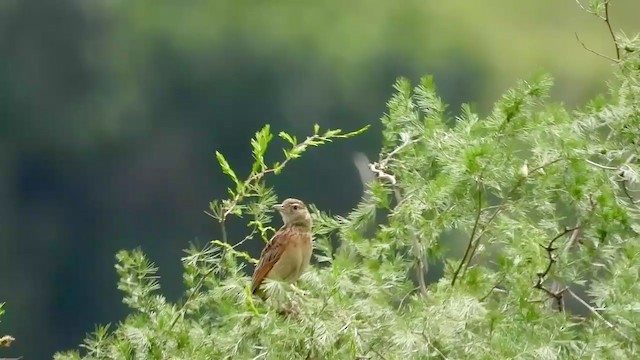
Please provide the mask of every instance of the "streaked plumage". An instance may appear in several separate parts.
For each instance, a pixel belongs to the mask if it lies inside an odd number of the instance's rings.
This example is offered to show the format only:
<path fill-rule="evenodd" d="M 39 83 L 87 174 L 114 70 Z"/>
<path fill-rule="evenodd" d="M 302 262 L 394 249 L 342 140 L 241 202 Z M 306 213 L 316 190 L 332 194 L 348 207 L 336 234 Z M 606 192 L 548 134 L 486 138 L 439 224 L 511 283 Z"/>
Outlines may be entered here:
<path fill-rule="evenodd" d="M 290 282 L 296 282 L 309 264 L 312 252 L 312 235 L 311 228 L 312 224 L 311 217 L 304 203 L 297 199 L 290 198 L 273 207 L 282 215 L 284 224 L 274 235 L 262 251 L 260 260 L 254 271 L 251 288 L 252 293 L 256 293 L 265 278 Z"/>

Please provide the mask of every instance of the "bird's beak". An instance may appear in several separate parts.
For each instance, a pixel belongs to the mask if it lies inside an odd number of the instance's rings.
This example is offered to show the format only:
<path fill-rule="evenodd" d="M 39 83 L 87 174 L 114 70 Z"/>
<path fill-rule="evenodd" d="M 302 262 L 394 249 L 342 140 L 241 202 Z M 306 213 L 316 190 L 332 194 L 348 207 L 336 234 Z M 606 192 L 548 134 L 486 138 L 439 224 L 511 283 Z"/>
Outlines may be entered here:
<path fill-rule="evenodd" d="M 277 205 L 273 205 L 272 208 L 273 209 L 279 211 L 281 211 L 283 209 L 283 205 L 281 204 L 275 204 Z"/>

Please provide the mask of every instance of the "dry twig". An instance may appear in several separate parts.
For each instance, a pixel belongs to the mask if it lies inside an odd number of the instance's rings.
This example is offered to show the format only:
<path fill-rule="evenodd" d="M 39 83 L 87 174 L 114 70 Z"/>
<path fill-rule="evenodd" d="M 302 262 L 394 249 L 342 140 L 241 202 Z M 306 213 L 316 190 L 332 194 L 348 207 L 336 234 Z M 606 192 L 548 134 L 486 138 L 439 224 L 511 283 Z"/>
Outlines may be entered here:
<path fill-rule="evenodd" d="M 590 10 L 584 7 L 580 1 L 581 0 L 576 0 L 576 2 L 582 10 L 597 17 L 605 22 L 615 47 L 616 57 L 615 59 L 591 49 L 587 47 L 583 41 L 579 37 L 577 33 L 575 33 L 576 39 L 582 46 L 586 50 L 596 55 L 611 61 L 614 62 L 619 63 L 621 59 L 620 54 L 620 48 L 616 37 L 612 27 L 610 19 L 609 10 L 610 0 L 604 0 L 603 5 L 603 11 L 604 15 L 602 15 L 596 10 Z"/>

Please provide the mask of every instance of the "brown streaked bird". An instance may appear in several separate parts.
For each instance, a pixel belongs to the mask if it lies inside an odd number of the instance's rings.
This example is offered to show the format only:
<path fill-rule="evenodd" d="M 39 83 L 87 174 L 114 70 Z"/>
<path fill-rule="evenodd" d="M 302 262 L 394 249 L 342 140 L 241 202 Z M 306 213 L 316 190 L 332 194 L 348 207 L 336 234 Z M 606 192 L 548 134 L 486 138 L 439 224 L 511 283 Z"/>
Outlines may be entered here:
<path fill-rule="evenodd" d="M 312 252 L 312 222 L 310 214 L 304 202 L 297 199 L 289 198 L 279 204 L 272 207 L 280 213 L 284 224 L 274 235 L 262 251 L 259 263 L 256 267 L 252 279 L 251 290 L 254 295 L 266 278 L 294 283 L 298 279 L 309 264 Z"/>

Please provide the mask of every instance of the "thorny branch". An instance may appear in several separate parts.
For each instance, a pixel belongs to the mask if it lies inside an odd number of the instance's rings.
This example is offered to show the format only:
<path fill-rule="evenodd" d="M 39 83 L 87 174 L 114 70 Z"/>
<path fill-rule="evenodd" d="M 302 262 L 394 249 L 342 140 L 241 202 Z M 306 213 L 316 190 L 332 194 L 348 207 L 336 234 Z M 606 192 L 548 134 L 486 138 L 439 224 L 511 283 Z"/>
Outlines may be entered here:
<path fill-rule="evenodd" d="M 610 57 L 593 50 L 587 47 L 584 42 L 580 40 L 577 33 L 575 33 L 576 38 L 578 42 L 582 45 L 584 49 L 596 55 L 604 58 L 614 62 L 620 62 L 621 59 L 620 54 L 620 48 L 617 39 L 613 30 L 611 24 L 609 13 L 609 7 L 611 0 L 604 0 L 603 4 L 604 8 L 603 11 L 605 15 L 601 15 L 597 10 L 590 10 L 584 7 L 580 1 L 581 0 L 576 0 L 576 2 L 581 9 L 586 12 L 595 16 L 604 21 L 607 26 L 610 35 L 613 41 L 615 48 L 616 55 L 616 59 Z"/>
<path fill-rule="evenodd" d="M 571 228 L 566 228 L 560 233 L 550 240 L 550 242 L 546 245 L 539 244 L 547 253 L 548 262 L 546 268 L 542 271 L 537 273 L 537 281 L 534 287 L 544 292 L 554 299 L 557 303 L 559 310 L 563 311 L 564 308 L 563 303 L 563 294 L 567 288 L 557 291 L 553 291 L 543 286 L 543 282 L 545 281 L 551 270 L 553 265 L 557 261 L 553 252 L 559 248 L 554 247 L 555 242 L 570 232 L 576 233 L 581 225 L 577 225 Z"/>
<path fill-rule="evenodd" d="M 547 245 L 540 245 L 547 253 L 548 262 L 544 271 L 536 273 L 537 277 L 536 283 L 533 287 L 544 292 L 556 301 L 559 311 L 564 311 L 564 300 L 563 296 L 566 291 L 569 290 L 569 287 L 565 287 L 561 289 L 545 288 L 543 283 L 547 278 L 553 266 L 557 261 L 554 255 L 554 251 L 558 250 L 558 247 L 554 247 L 555 242 L 567 234 L 572 233 L 564 248 L 562 253 L 567 253 L 573 246 L 579 242 L 579 233 L 583 226 L 584 222 L 586 222 L 594 212 L 597 204 L 593 200 L 591 194 L 588 199 L 589 200 L 590 208 L 587 214 L 582 220 L 578 220 L 575 226 L 571 228 L 566 228 L 552 239 Z M 556 287 L 559 285 L 555 283 Z"/>

